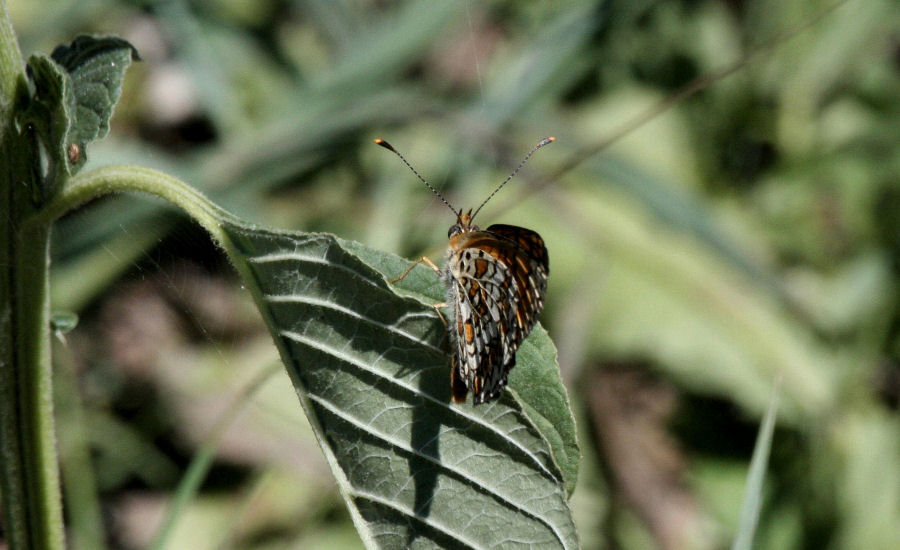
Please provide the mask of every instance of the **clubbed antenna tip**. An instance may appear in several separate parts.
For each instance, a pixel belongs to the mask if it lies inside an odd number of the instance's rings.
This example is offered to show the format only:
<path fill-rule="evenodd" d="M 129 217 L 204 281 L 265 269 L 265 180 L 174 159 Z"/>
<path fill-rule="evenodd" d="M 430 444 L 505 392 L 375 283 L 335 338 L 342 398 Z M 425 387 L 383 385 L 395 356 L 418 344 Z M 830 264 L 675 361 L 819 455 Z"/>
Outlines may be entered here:
<path fill-rule="evenodd" d="M 433 187 L 417 172 L 401 153 L 386 141 L 380 138 L 377 138 L 373 140 L 377 145 L 381 146 L 395 153 L 427 188 L 433 192 L 440 200 L 458 216 L 459 214 L 453 206 Z"/>
<path fill-rule="evenodd" d="M 557 138 L 550 136 L 543 139 L 536 145 L 532 149 L 523 159 L 520 163 L 510 175 L 487 197 L 475 211 L 471 217 L 472 221 L 478 213 L 487 202 L 508 182 L 515 176 L 537 150 L 550 143 L 554 142 Z"/>
<path fill-rule="evenodd" d="M 377 144 L 399 155 L 399 154 L 393 146 L 391 145 L 386 141 L 380 138 L 373 139 L 375 140 L 373 141 Z"/>

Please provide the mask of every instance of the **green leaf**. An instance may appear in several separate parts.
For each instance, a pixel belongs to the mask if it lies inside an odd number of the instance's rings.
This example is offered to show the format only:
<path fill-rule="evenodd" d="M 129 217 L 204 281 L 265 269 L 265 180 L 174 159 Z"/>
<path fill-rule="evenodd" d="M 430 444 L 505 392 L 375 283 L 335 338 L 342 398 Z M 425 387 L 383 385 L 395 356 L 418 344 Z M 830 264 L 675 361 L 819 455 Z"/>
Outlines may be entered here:
<path fill-rule="evenodd" d="M 517 395 L 525 413 L 550 444 L 554 457 L 563 474 L 568 494 L 573 492 L 576 484 L 580 457 L 575 424 L 566 390 L 561 380 L 556 350 L 547 333 L 540 325 L 536 325 L 530 337 L 525 340 L 517 353 L 517 366 L 511 371 L 509 391 Z M 397 282 L 393 289 L 413 297 L 428 305 L 443 302 L 446 298 L 446 288 L 434 271 L 421 264 L 402 280 Z M 411 263 L 392 254 L 368 248 L 356 242 L 342 241 L 344 247 L 365 261 L 389 279 L 393 279 L 405 271 Z"/>
<path fill-rule="evenodd" d="M 500 398 L 481 406 L 451 404 L 446 329 L 431 306 L 442 293 L 436 274 L 418 268 L 396 286 L 386 282 L 409 267 L 409 261 L 325 234 L 283 232 L 247 225 L 181 181 L 158 171 L 132 166 L 108 166 L 74 176 L 34 222 L 53 220 L 89 198 L 115 191 L 152 193 L 181 207 L 222 245 L 253 296 L 273 336 L 302 405 L 330 465 L 362 539 L 370 547 L 450 546 L 485 547 L 517 543 L 549 548 L 575 548 L 579 544 L 567 498 L 567 486 L 575 482 L 577 458 L 574 425 L 557 372 L 553 344 L 539 327 L 523 343 L 515 372 L 529 383 L 513 382 Z M 554 402 L 565 410 L 548 410 Z"/>
<path fill-rule="evenodd" d="M 38 173 L 42 173 L 43 187 L 40 197 L 36 197 L 39 201 L 51 194 L 51 186 L 60 179 L 61 174 L 68 174 L 66 145 L 70 126 L 68 106 L 70 102 L 71 92 L 67 75 L 50 57 L 42 54 L 36 54 L 29 57 L 28 64 L 28 73 L 34 85 L 35 91 L 33 99 L 25 113 L 22 125 L 32 125 L 42 146 L 47 168 L 36 167 Z"/>
<path fill-rule="evenodd" d="M 53 194 L 53 187 L 66 177 L 76 173 L 87 160 L 86 149 L 89 142 L 105 137 L 115 104 L 119 98 L 125 71 L 133 60 L 138 58 L 136 50 L 126 41 L 116 38 L 99 38 L 80 36 L 68 46 L 58 46 L 51 56 L 33 54 L 28 61 L 28 73 L 34 87 L 33 98 L 21 122 L 33 127 L 43 148 L 46 168 L 39 167 L 44 184 L 41 199 Z"/>
<path fill-rule="evenodd" d="M 759 430 L 750 465 L 746 490 L 741 510 L 741 516 L 737 533 L 732 546 L 732 550 L 749 550 L 752 546 L 753 540 L 757 529 L 763 497 L 764 482 L 773 439 L 777 413 L 780 388 L 780 384 L 776 384 L 772 391 L 772 395 L 764 418 Z"/>
<path fill-rule="evenodd" d="M 580 449 L 578 445 L 574 420 L 565 387 L 562 382 L 559 369 L 556 349 L 543 326 L 537 325 L 530 336 L 517 353 L 517 367 L 510 372 L 510 387 L 520 398 L 524 411 L 548 441 L 565 478 L 567 493 L 571 495 L 576 486 L 580 456 Z"/>
<path fill-rule="evenodd" d="M 125 72 L 133 60 L 140 60 L 137 51 L 128 41 L 113 37 L 78 36 L 69 46 L 59 45 L 50 56 L 67 72 L 71 92 L 66 98 L 69 111 L 70 127 L 66 147 L 77 144 L 82 152 L 75 162 L 70 162 L 70 173 L 76 172 L 86 161 L 85 149 L 89 142 L 105 137 L 109 130 L 109 121 L 120 95 Z"/>
<path fill-rule="evenodd" d="M 574 441 L 574 426 L 557 372 L 556 387 L 536 389 L 522 379 L 546 380 L 554 378 L 535 374 L 558 369 L 553 361 L 555 351 L 545 331 L 537 328 L 522 346 L 511 389 L 488 405 L 454 405 L 450 403 L 449 366 L 445 328 L 430 305 L 444 293 L 434 272 L 417 268 L 397 286 L 386 281 L 405 270 L 409 261 L 325 234 L 280 233 L 229 222 L 220 225 L 238 251 L 232 257 L 240 272 L 250 277 L 252 289 L 340 486 L 363 540 L 371 547 L 398 548 L 421 546 L 487 547 L 513 543 L 573 549 L 579 545 L 567 500 L 567 486 L 574 483 L 577 446 Z M 540 392 L 557 397 L 529 402 Z M 550 412 L 550 404 L 565 409 Z"/>

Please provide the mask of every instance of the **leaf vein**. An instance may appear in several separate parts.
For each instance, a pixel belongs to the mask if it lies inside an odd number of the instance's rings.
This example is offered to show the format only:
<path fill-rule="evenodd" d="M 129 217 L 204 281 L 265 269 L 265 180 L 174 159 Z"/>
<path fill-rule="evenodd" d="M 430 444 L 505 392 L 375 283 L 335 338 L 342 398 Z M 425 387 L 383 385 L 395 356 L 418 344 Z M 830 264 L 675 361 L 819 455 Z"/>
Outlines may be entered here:
<path fill-rule="evenodd" d="M 335 406 L 329 401 L 317 395 L 310 394 L 310 398 L 325 408 L 333 414 L 364 432 L 368 432 L 399 449 L 423 459 L 435 465 L 439 468 L 453 473 L 457 477 L 471 482 L 471 476 L 429 455 L 422 452 L 376 428 L 369 423 L 365 424 Z M 527 509 L 523 505 L 512 500 L 487 484 L 487 480 L 479 480 L 475 487 L 483 490 L 490 495 L 518 512 L 530 517 L 548 528 L 561 543 L 564 539 L 553 524 L 541 516 L 540 512 Z M 525 502 L 537 502 L 537 499 L 530 499 Z M 519 474 L 527 478 L 527 475 Z"/>
<path fill-rule="evenodd" d="M 415 387 L 398 379 L 387 376 L 384 372 L 370 367 L 367 363 L 340 350 L 334 348 L 295 332 L 280 329 L 279 334 L 288 339 L 307 345 L 363 370 L 400 387 L 417 396 L 432 402 L 447 409 L 453 414 L 463 417 L 471 423 L 478 425 L 506 440 L 520 451 L 551 479 L 558 482 L 560 481 L 535 454 L 524 447 L 516 440 L 498 429 L 492 424 L 479 417 L 467 414 L 459 407 L 454 407 Z"/>
<path fill-rule="evenodd" d="M 420 522 L 465 545 L 470 548 L 481 548 L 483 547 L 470 540 L 460 537 L 456 532 L 441 524 L 434 521 L 430 518 L 419 515 L 409 508 L 399 506 L 394 502 L 383 498 L 378 495 L 354 489 L 353 494 L 354 498 L 364 499 L 393 510 Z"/>
<path fill-rule="evenodd" d="M 286 261 L 294 261 L 312 263 L 332 267 L 346 272 L 373 286 L 384 289 L 383 281 L 374 280 L 364 276 L 357 271 L 350 267 L 335 263 L 319 257 L 306 255 L 294 252 L 281 252 L 255 256 L 247 256 L 247 262 L 258 264 Z"/>
<path fill-rule="evenodd" d="M 443 354 L 446 352 L 439 347 L 418 338 L 414 335 L 395 326 L 377 321 L 361 314 L 353 310 L 329 301 L 318 299 L 303 295 L 273 295 L 267 294 L 262 297 L 268 301 L 274 303 L 302 303 L 331 309 L 345 314 L 367 323 L 377 326 L 406 338 L 416 343 Z M 436 319 L 436 316 L 428 316 Z"/>

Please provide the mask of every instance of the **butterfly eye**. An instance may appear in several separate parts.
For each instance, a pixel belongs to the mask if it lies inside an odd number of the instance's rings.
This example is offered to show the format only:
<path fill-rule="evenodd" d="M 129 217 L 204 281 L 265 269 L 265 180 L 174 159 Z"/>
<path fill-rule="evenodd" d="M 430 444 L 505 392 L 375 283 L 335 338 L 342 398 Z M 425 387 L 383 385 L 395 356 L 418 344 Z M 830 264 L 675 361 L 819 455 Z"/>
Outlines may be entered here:
<path fill-rule="evenodd" d="M 449 228 L 448 233 L 448 238 L 449 238 L 461 232 L 461 228 L 459 224 L 455 224 Z"/>

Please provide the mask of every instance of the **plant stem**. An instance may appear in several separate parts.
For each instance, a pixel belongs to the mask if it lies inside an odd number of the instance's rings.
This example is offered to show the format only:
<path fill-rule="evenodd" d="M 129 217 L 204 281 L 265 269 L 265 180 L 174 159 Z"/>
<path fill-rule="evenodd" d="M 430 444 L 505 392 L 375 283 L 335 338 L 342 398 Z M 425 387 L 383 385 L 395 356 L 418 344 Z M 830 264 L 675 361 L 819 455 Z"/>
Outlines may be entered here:
<path fill-rule="evenodd" d="M 36 210 L 32 203 L 31 186 L 11 185 L 33 177 L 29 164 L 14 155 L 28 144 L 18 133 L 9 131 L 4 136 L 4 168 L 11 201 L 13 208 L 3 227 L 8 262 L 4 263 L 3 282 L 13 292 L 5 294 L 2 341 L 4 355 L 0 370 L 0 410 L 3 452 L 3 494 L 9 538 L 14 548 L 63 549 L 62 518 L 52 402 L 52 383 L 49 344 L 49 293 L 48 276 L 49 228 L 59 216 L 87 201 L 107 193 L 127 191 L 147 193 L 160 197 L 178 206 L 209 231 L 214 239 L 229 252 L 230 242 L 219 223 L 230 216 L 184 182 L 158 171 L 134 166 L 109 166 L 74 176 L 52 201 Z"/>
<path fill-rule="evenodd" d="M 0 0 L 0 211 L 2 215 L 0 222 L 0 462 L 2 501 L 7 541 L 13 549 L 63 550 L 64 546 L 63 527 L 53 413 L 52 384 L 49 345 L 49 297 L 48 286 L 49 250 L 49 225 L 30 225 L 22 223 L 40 206 L 34 203 L 34 191 L 38 183 L 33 169 L 36 152 L 26 132 L 16 127 L 15 118 L 27 95 L 24 67 L 5 1 Z"/>
<path fill-rule="evenodd" d="M 177 178 L 157 170 L 138 166 L 111 165 L 80 173 L 72 177 L 50 203 L 27 222 L 36 226 L 48 225 L 67 212 L 88 201 L 104 195 L 119 192 L 134 192 L 152 195 L 163 199 L 180 208 L 196 222 L 205 228 L 219 245 L 225 247 L 228 253 L 228 238 L 220 226 L 220 221 L 234 218 L 231 214 L 214 204 L 200 192 Z"/>
<path fill-rule="evenodd" d="M 19 428 L 26 487 L 26 499 L 32 542 L 28 548 L 63 548 L 63 525 L 53 410 L 52 372 L 49 339 L 50 314 L 49 301 L 49 226 L 20 230 L 15 236 L 15 294 L 14 325 L 17 381 L 20 416 Z"/>

